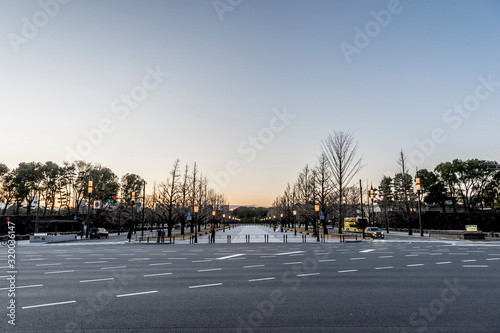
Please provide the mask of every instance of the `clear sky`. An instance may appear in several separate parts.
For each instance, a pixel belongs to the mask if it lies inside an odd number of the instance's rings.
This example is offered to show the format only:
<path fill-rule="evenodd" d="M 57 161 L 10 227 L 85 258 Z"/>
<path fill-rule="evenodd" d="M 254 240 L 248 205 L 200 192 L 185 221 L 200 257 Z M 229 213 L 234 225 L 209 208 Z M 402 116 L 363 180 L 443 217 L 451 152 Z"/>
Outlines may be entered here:
<path fill-rule="evenodd" d="M 226 195 L 231 204 L 270 205 L 276 196 L 281 194 L 288 182 L 293 183 L 305 164 L 314 165 L 321 150 L 320 142 L 335 130 L 354 131 L 365 166 L 357 178 L 378 185 L 383 175 L 394 175 L 399 151 L 403 149 L 414 167 L 433 169 L 439 162 L 473 158 L 500 160 L 498 151 L 500 98 L 500 1 L 396 1 L 226 0 L 190 1 L 62 0 L 18 1 L 0 0 L 0 119 L 2 138 L 0 161 L 13 169 L 20 162 L 52 160 L 57 163 L 77 158 L 101 164 L 110 168 L 120 177 L 126 173 L 138 173 L 150 184 L 165 180 L 175 159 L 190 165 L 195 161 L 214 186 Z"/>

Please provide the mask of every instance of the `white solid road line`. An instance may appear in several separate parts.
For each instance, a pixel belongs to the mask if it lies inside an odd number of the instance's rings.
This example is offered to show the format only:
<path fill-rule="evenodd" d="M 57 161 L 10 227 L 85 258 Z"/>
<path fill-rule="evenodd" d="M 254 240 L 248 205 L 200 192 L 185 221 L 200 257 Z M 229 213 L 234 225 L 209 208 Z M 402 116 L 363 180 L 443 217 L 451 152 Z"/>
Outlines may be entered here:
<path fill-rule="evenodd" d="M 251 265 L 249 266 L 243 266 L 243 268 L 252 268 L 261 267 L 265 267 L 265 265 Z"/>
<path fill-rule="evenodd" d="M 26 309 L 42 307 L 57 305 L 68 304 L 72 303 L 76 303 L 76 300 L 72 300 L 74 301 L 69 301 L 53 303 L 41 304 L 37 305 L 27 306 L 22 307 L 22 309 Z"/>
<path fill-rule="evenodd" d="M 490 266 L 486 265 L 462 265 L 462 267 L 467 268 L 486 268 Z"/>
<path fill-rule="evenodd" d="M 303 253 L 306 251 L 292 251 L 294 252 L 279 253 L 275 254 L 278 256 L 279 255 L 287 255 L 294 254 Z"/>
<path fill-rule="evenodd" d="M 84 264 L 91 264 L 102 263 L 106 263 L 109 261 L 91 261 L 89 262 L 84 262 Z"/>
<path fill-rule="evenodd" d="M 36 287 L 41 287 L 44 285 L 40 284 L 38 285 L 34 285 L 20 286 L 16 286 L 15 289 L 29 288 Z M 0 288 L 0 290 L 8 290 L 11 288 L 6 287 L 8 288 Z"/>
<path fill-rule="evenodd" d="M 43 273 L 45 274 L 53 274 L 66 273 L 70 273 L 75 271 L 73 270 L 68 270 L 64 271 L 60 271 L 48 272 Z"/>
<path fill-rule="evenodd" d="M 274 280 L 277 278 L 273 277 L 268 277 L 266 278 L 251 279 L 247 281 L 249 282 L 263 281 L 268 280 Z"/>
<path fill-rule="evenodd" d="M 81 283 L 93 282 L 104 281 L 112 280 L 115 278 L 103 278 L 99 279 L 85 280 L 78 281 Z"/>
<path fill-rule="evenodd" d="M 305 274 L 301 274 L 295 275 L 298 277 L 304 277 L 309 276 L 318 275 L 321 273 L 303 273 Z"/>
<path fill-rule="evenodd" d="M 153 291 L 149 291 L 141 292 L 126 294 L 116 295 L 116 297 L 124 297 L 140 295 L 156 293 L 159 291 L 155 290 Z"/>
<path fill-rule="evenodd" d="M 222 269 L 220 268 L 215 268 L 213 269 L 203 269 L 196 271 L 199 272 L 206 272 L 215 271 L 219 271 Z"/>
<path fill-rule="evenodd" d="M 162 276 L 166 275 L 170 275 L 174 274 L 170 272 L 168 273 L 162 273 L 152 274 L 144 275 L 144 277 Z"/>
<path fill-rule="evenodd" d="M 223 260 L 237 257 L 245 255 L 246 254 L 232 254 L 234 255 L 229 255 L 224 257 L 216 258 L 216 260 Z"/>
<path fill-rule="evenodd" d="M 198 285 L 194 286 L 190 286 L 188 287 L 189 289 L 200 288 L 206 287 L 219 286 L 223 284 L 221 283 L 214 283 L 214 284 Z"/>

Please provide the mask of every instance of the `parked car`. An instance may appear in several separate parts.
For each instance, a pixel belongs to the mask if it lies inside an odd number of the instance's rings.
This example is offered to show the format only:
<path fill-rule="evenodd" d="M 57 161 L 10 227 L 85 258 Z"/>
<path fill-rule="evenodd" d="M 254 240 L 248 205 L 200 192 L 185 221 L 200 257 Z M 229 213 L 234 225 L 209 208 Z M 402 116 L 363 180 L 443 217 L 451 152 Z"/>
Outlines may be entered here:
<path fill-rule="evenodd" d="M 109 236 L 109 232 L 104 228 L 92 228 L 90 231 L 89 235 L 90 239 L 97 238 L 97 239 L 104 238 L 108 238 Z"/>
<path fill-rule="evenodd" d="M 367 227 L 365 230 L 365 236 L 371 237 L 372 239 L 379 238 L 384 239 L 384 234 L 380 228 L 376 227 Z"/>

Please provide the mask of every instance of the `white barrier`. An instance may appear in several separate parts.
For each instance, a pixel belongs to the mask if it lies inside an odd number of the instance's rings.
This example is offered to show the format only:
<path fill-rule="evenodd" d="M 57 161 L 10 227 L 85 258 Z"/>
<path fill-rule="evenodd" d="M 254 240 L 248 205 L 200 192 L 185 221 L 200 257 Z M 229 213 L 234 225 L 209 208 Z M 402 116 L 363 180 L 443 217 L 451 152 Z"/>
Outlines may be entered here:
<path fill-rule="evenodd" d="M 77 240 L 78 235 L 76 234 L 51 235 L 38 233 L 31 236 L 30 237 L 30 243 L 42 242 L 47 243 L 63 242 L 68 241 Z"/>

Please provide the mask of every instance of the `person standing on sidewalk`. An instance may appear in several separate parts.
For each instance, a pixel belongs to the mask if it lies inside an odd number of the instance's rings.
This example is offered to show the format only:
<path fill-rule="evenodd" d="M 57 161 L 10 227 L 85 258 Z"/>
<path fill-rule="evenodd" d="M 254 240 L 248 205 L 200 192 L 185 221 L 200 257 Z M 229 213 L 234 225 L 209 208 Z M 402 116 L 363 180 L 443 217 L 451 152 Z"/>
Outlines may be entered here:
<path fill-rule="evenodd" d="M 213 227 L 211 231 L 211 243 L 215 243 L 215 228 Z"/>

